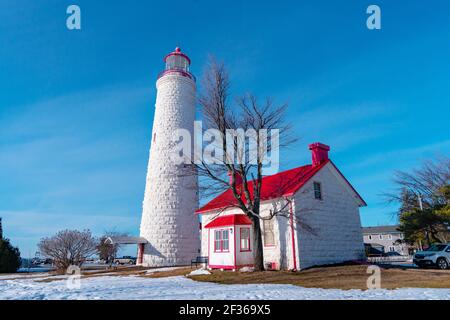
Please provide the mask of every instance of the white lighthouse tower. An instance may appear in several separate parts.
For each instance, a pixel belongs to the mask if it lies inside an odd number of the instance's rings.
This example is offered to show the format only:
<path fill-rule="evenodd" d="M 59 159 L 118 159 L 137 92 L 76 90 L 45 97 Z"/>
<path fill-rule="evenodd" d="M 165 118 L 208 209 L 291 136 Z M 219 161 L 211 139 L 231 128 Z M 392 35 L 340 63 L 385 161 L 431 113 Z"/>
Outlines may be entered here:
<path fill-rule="evenodd" d="M 178 165 L 173 162 L 170 155 L 173 136 L 173 132 L 178 129 L 187 129 L 194 137 L 195 103 L 196 86 L 195 78 L 189 71 L 191 60 L 177 48 L 165 57 L 165 70 L 159 75 L 156 83 L 157 95 L 149 160 L 140 232 L 141 237 L 146 239 L 148 243 L 141 246 L 138 259 L 144 266 L 172 266 L 189 264 L 190 260 L 198 256 L 200 246 L 199 231 L 199 223 L 194 213 L 198 206 L 198 180 L 196 176 L 187 173 L 186 165 Z"/>

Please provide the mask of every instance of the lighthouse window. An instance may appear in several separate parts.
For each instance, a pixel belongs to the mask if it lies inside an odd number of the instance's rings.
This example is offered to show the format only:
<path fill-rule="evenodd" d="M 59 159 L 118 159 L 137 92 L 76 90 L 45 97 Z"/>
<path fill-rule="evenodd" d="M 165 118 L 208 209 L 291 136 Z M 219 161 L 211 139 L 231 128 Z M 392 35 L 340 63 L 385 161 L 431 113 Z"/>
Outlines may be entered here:
<path fill-rule="evenodd" d="M 166 70 L 186 70 L 187 72 L 188 66 L 188 62 L 186 58 L 182 56 L 178 55 L 174 55 L 169 57 L 168 57 L 166 61 Z"/>

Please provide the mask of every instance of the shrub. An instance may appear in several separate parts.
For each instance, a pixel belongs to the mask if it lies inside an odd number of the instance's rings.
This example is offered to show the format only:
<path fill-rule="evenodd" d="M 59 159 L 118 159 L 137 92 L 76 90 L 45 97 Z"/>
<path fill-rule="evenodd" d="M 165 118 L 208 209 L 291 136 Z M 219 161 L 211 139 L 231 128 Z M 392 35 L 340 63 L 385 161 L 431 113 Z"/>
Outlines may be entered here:
<path fill-rule="evenodd" d="M 9 239 L 0 239 L 0 273 L 13 273 L 17 272 L 21 264 L 20 252 L 18 248 L 11 246 Z"/>

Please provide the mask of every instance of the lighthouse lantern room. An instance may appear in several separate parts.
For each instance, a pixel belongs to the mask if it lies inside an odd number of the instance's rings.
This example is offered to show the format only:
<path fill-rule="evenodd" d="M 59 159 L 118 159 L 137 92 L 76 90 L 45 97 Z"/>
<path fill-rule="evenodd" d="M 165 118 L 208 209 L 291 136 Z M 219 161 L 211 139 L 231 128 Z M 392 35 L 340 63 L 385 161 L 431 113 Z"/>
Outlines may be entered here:
<path fill-rule="evenodd" d="M 191 61 L 189 57 L 181 51 L 181 50 L 178 46 L 174 51 L 170 53 L 164 58 L 165 66 L 165 70 L 159 74 L 159 78 L 167 74 L 172 73 L 177 73 L 181 75 L 193 79 L 195 82 L 195 78 L 191 72 L 190 74 L 190 67 Z"/>

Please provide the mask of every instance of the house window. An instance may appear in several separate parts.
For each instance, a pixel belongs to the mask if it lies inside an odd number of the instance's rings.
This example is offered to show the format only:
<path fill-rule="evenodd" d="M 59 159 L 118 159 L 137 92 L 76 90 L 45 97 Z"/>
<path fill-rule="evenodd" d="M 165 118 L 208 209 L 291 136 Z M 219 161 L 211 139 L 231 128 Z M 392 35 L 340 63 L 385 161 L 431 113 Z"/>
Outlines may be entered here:
<path fill-rule="evenodd" d="M 214 250 L 216 252 L 220 252 L 221 250 L 221 230 L 216 230 L 215 233 Z"/>
<path fill-rule="evenodd" d="M 368 235 L 368 239 L 371 240 L 372 240 L 372 235 Z"/>
<path fill-rule="evenodd" d="M 240 250 L 243 251 L 250 251 L 250 228 L 241 228 L 240 231 Z"/>
<path fill-rule="evenodd" d="M 322 196 L 321 185 L 319 182 L 315 182 L 313 183 L 314 187 L 314 193 L 315 199 L 320 200 L 322 200 Z"/>
<path fill-rule="evenodd" d="M 392 240 L 392 235 L 390 233 L 388 236 L 389 241 L 390 240 Z"/>
<path fill-rule="evenodd" d="M 395 247 L 394 246 L 390 246 L 389 249 L 390 252 L 395 252 Z"/>
<path fill-rule="evenodd" d="M 226 230 L 222 230 L 222 251 L 229 251 L 229 231 L 228 229 Z"/>
<path fill-rule="evenodd" d="M 380 240 L 383 240 L 383 235 L 380 234 L 379 237 Z"/>
<path fill-rule="evenodd" d="M 225 252 L 229 251 L 229 231 L 228 229 L 224 229 L 222 230 L 215 230 L 214 235 L 214 251 L 217 252 Z"/>
<path fill-rule="evenodd" d="M 275 245 L 274 228 L 273 223 L 274 219 L 273 218 L 269 220 L 263 220 L 263 230 L 264 242 L 264 246 L 273 246 Z"/>

